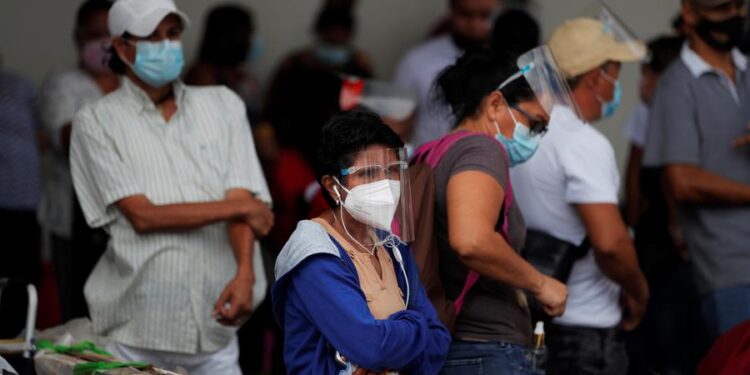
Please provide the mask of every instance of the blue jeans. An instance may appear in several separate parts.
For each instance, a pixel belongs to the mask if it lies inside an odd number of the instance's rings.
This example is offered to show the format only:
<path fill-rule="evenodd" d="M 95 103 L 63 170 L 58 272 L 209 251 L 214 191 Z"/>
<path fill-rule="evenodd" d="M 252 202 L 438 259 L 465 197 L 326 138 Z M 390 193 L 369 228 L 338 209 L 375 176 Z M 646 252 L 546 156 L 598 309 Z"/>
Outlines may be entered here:
<path fill-rule="evenodd" d="M 528 348 L 524 346 L 501 342 L 473 342 L 454 340 L 451 345 L 443 368 L 439 374 L 444 375 L 479 375 L 483 374 L 500 375 L 542 375 L 542 372 L 533 372 L 532 367 L 531 356 Z"/>
<path fill-rule="evenodd" d="M 732 328 L 750 318 L 750 285 L 733 287 L 720 289 L 710 293 L 702 298 L 702 306 L 706 327 L 712 341 L 728 331 Z"/>

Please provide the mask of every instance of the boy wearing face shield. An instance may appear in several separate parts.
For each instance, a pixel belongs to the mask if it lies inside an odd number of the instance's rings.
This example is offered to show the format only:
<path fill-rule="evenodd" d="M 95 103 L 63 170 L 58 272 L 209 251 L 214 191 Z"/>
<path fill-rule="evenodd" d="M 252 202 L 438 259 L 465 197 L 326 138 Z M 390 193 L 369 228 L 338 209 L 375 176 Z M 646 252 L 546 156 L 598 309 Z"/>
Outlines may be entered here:
<path fill-rule="evenodd" d="M 419 280 L 419 272 L 404 241 L 411 240 L 410 194 L 405 151 L 399 137 L 374 114 L 360 109 L 333 117 L 323 128 L 316 164 L 316 174 L 330 209 L 316 219 L 300 222 L 276 261 L 276 281 L 272 291 L 274 312 L 285 333 L 285 360 L 288 372 L 296 374 L 368 374 L 373 373 L 436 374 L 442 365 L 450 340 L 447 330 L 440 322 Z M 401 231 L 397 236 L 392 229 L 396 222 Z"/>
<path fill-rule="evenodd" d="M 573 264 L 567 282 L 569 297 L 565 314 L 553 320 L 547 328 L 547 344 L 549 351 L 548 374 L 627 374 L 627 355 L 620 329 L 631 330 L 638 325 L 643 315 L 648 297 L 647 283 L 639 268 L 634 247 L 618 208 L 619 174 L 612 145 L 590 123 L 612 115 L 619 104 L 621 89 L 618 79 L 621 63 L 640 60 L 645 54 L 645 46 L 635 40 L 620 40 L 610 31 L 618 29 L 604 21 L 591 18 L 578 18 L 566 22 L 552 33 L 548 44 L 563 73 L 570 83 L 573 97 L 583 118 L 576 118 L 571 108 L 560 106 L 553 112 L 547 133 L 534 158 L 511 171 L 517 198 L 529 228 L 543 232 L 574 246 L 583 246 L 586 238 L 590 241 L 590 250 Z"/>
<path fill-rule="evenodd" d="M 741 40 L 747 12 L 746 1 L 716 0 L 683 0 L 682 15 L 688 30 L 688 42 L 683 46 L 679 59 L 665 71 L 653 98 L 649 132 L 644 155 L 644 166 L 659 167 L 678 206 L 678 221 L 683 230 L 700 297 L 706 328 L 713 339 L 750 317 L 750 254 L 747 250 L 750 240 L 750 149 L 747 145 L 750 101 L 750 74 L 747 69 L 747 58 L 736 48 Z"/>
<path fill-rule="evenodd" d="M 171 0 L 117 0 L 110 9 L 108 22 L 113 44 L 110 67 L 124 76 L 121 88 L 78 112 L 74 119 L 70 156 L 74 186 L 89 226 L 105 228 L 112 240 L 86 284 L 85 292 L 95 332 L 113 340 L 108 350 L 120 358 L 149 362 L 168 369 L 183 368 L 192 374 L 239 374 L 236 331 L 262 299 L 266 283 L 256 239 L 268 233 L 274 219 L 267 204 L 271 199 L 254 149 L 243 101 L 226 87 L 193 88 L 178 80 L 183 64 L 182 31 L 189 21 Z"/>

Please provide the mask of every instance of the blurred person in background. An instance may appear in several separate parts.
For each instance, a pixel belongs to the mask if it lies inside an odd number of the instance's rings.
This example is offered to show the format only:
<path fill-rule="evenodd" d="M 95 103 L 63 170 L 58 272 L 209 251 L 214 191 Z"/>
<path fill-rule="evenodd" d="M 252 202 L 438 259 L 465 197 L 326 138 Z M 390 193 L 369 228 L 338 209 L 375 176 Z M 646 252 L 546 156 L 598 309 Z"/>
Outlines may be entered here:
<path fill-rule="evenodd" d="M 508 9 L 502 13 L 496 19 L 492 31 L 491 48 L 495 53 L 504 54 L 511 57 L 516 57 L 540 45 L 540 27 L 536 19 L 527 12 L 520 9 Z"/>
<path fill-rule="evenodd" d="M 223 85 L 228 87 L 240 96 L 246 104 L 249 118 L 251 125 L 255 125 L 259 122 L 261 107 L 260 89 L 257 80 L 248 69 L 260 57 L 262 45 L 256 34 L 255 24 L 252 14 L 249 9 L 238 5 L 220 5 L 211 9 L 206 19 L 203 37 L 200 45 L 198 60 L 187 71 L 185 75 L 185 83 L 192 85 Z"/>
<path fill-rule="evenodd" d="M 725 332 L 750 318 L 750 251 L 750 152 L 750 111 L 750 73 L 747 69 L 747 57 L 737 49 L 742 39 L 747 15 L 747 3 L 741 0 L 683 0 L 682 14 L 688 33 L 687 43 L 682 48 L 679 59 L 664 72 L 651 102 L 649 129 L 643 160 L 644 166 L 661 168 L 669 193 L 677 202 L 677 220 L 683 232 L 699 295 L 704 321 L 709 337 L 708 344 Z"/>
<path fill-rule="evenodd" d="M 485 50 L 474 50 L 467 53 L 438 76 L 437 83 L 445 104 L 451 108 L 456 119 L 455 129 L 444 137 L 425 145 L 417 153 L 418 161 L 423 152 L 435 152 L 442 143 L 460 137 L 452 143 L 434 168 L 435 194 L 435 229 L 439 261 L 439 273 L 448 299 L 454 302 L 457 309 L 452 342 L 442 374 L 448 375 L 476 373 L 499 374 L 536 374 L 531 361 L 532 329 L 525 291 L 536 297 L 550 315 L 559 316 L 565 311 L 567 291 L 563 284 L 541 273 L 521 257 L 526 230 L 523 216 L 515 199 L 508 168 L 527 161 L 531 157 L 549 118 L 523 75 L 513 78 L 518 71 L 515 58 L 504 58 Z M 469 284 L 472 277 L 476 284 Z"/>
<path fill-rule="evenodd" d="M 625 125 L 625 133 L 631 144 L 626 174 L 626 222 L 633 230 L 638 258 L 651 290 L 649 305 L 641 325 L 629 339 L 629 349 L 631 353 L 631 374 L 641 374 L 648 370 L 660 373 L 694 374 L 702 351 L 701 344 L 703 332 L 697 294 L 688 262 L 687 250 L 682 231 L 676 221 L 676 209 L 674 198 L 669 194 L 658 169 L 642 167 L 643 152 L 649 127 L 650 108 L 653 95 L 662 74 L 679 56 L 684 40 L 682 36 L 663 36 L 654 39 L 648 43 L 650 58 L 641 65 L 640 102 L 633 110 Z"/>
<path fill-rule="evenodd" d="M 111 339 L 108 351 L 125 360 L 140 360 L 173 370 L 180 366 L 192 374 L 240 374 L 236 332 L 263 298 L 266 284 L 257 238 L 267 235 L 274 218 L 267 204 L 271 199 L 254 148 L 244 102 L 227 87 L 188 87 L 179 80 L 184 60 L 181 38 L 189 19 L 169 0 L 117 0 L 110 9 L 108 23 L 112 41 L 111 69 L 122 76 L 122 87 L 78 112 L 74 119 L 70 155 L 74 188 L 90 226 L 105 228 L 111 236 L 109 246 L 86 283 L 85 292 L 95 333 Z"/>
<path fill-rule="evenodd" d="M 120 83 L 119 76 L 109 69 L 108 63 L 111 40 L 108 29 L 107 18 L 112 2 L 108 0 L 87 0 L 78 9 L 75 22 L 74 39 L 78 54 L 77 66 L 66 69 L 58 69 L 47 77 L 40 90 L 38 102 L 38 114 L 51 147 L 49 154 L 52 165 L 44 179 L 44 196 L 40 211 L 40 221 L 50 233 L 52 253 L 59 289 L 62 322 L 73 318 L 86 316 L 88 312 L 83 292 L 85 282 L 106 246 L 108 235 L 101 229 L 93 229 L 88 226 L 73 191 L 68 154 L 72 122 L 76 112 L 84 106 L 94 102 L 118 87 Z"/>
<path fill-rule="evenodd" d="M 526 163 L 511 170 L 517 199 L 529 228 L 547 234 L 561 242 L 584 248 L 585 254 L 574 262 L 566 283 L 569 289 L 569 297 L 565 314 L 553 320 L 546 328 L 547 347 L 549 351 L 548 374 L 627 374 L 628 360 L 623 332 L 635 329 L 643 316 L 648 298 L 647 282 L 639 267 L 634 246 L 619 209 L 619 172 L 612 144 L 591 123 L 613 115 L 618 107 L 622 93 L 619 78 L 622 63 L 640 61 L 645 55 L 645 46 L 639 41 L 617 40 L 608 27 L 598 20 L 590 18 L 577 18 L 566 22 L 553 31 L 548 43 L 554 56 L 570 86 L 575 103 L 573 107 L 559 106 L 553 111 L 548 131 L 535 156 Z"/>
<path fill-rule="evenodd" d="M 404 129 L 397 129 L 397 133 L 408 135 L 404 140 L 410 145 L 417 147 L 426 142 L 441 137 L 450 131 L 454 122 L 450 109 L 436 99 L 436 93 L 434 89 L 436 78 L 445 68 L 455 63 L 464 51 L 479 47 L 489 47 L 494 18 L 501 10 L 501 0 L 449 0 L 450 18 L 450 33 L 437 36 L 410 50 L 402 58 L 397 67 L 393 82 L 418 94 L 418 111 L 412 121 L 398 125 Z"/>
<path fill-rule="evenodd" d="M 41 185 L 38 134 L 41 130 L 35 114 L 36 91 L 31 81 L 19 75 L 0 68 L 0 233 L 2 237 L 2 252 L 0 256 L 0 279 L 9 278 L 21 284 L 39 284 L 41 271 L 41 234 L 37 218 L 37 209 L 41 193 Z M 16 337 L 23 328 L 23 316 L 0 316 L 0 337 Z M 8 306 L 26 306 L 26 294 L 17 294 L 12 298 L 5 297 L 2 302 Z M 25 308 L 18 310 L 25 315 Z M 14 313 L 4 308 L 3 312 Z"/>

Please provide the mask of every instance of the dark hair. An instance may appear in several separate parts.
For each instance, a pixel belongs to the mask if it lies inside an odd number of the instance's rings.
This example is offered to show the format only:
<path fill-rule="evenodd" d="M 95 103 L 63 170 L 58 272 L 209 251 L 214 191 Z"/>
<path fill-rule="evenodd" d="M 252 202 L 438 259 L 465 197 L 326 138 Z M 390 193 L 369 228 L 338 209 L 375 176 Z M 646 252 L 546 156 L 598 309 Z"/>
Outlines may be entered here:
<path fill-rule="evenodd" d="M 112 5 L 112 1 L 108 0 L 87 0 L 81 4 L 81 5 L 78 9 L 75 20 L 75 31 L 76 35 L 80 35 L 80 34 L 91 19 L 94 14 L 101 11 L 108 13 Z"/>
<path fill-rule="evenodd" d="M 109 50 L 109 56 L 108 65 L 111 70 L 115 73 L 121 75 L 126 73 L 127 66 L 118 55 L 113 44 Z M 130 39 L 131 35 L 126 32 L 121 36 L 124 39 Z"/>
<path fill-rule="evenodd" d="M 355 21 L 350 8 L 346 6 L 336 6 L 330 5 L 324 7 L 318 14 L 313 29 L 316 34 L 320 34 L 336 27 L 341 27 L 352 33 L 355 31 Z"/>
<path fill-rule="evenodd" d="M 254 22 L 250 11 L 238 5 L 222 5 L 212 9 L 206 19 L 204 35 L 201 43 L 199 56 L 200 60 L 212 64 L 233 66 L 245 61 L 248 51 L 250 34 L 254 32 Z"/>
<path fill-rule="evenodd" d="M 650 58 L 646 65 L 655 73 L 660 74 L 679 56 L 685 38 L 678 36 L 662 36 L 651 40 L 648 44 L 648 49 L 650 54 Z"/>
<path fill-rule="evenodd" d="M 317 181 L 322 184 L 322 178 L 327 175 L 336 177 L 344 183 L 341 174 L 341 169 L 351 166 L 352 161 L 352 155 L 372 145 L 382 145 L 388 148 L 399 148 L 404 146 L 403 142 L 395 132 L 383 122 L 379 116 L 366 109 L 359 108 L 351 111 L 338 114 L 332 117 L 323 127 L 321 131 L 321 136 L 315 163 L 315 170 Z M 337 207 L 336 203 L 326 189 L 322 189 L 324 197 L 330 207 Z"/>
<path fill-rule="evenodd" d="M 483 99 L 495 90 L 508 78 L 518 71 L 514 56 L 494 54 L 486 50 L 470 50 L 458 59 L 456 63 L 443 71 L 437 79 L 436 84 L 439 89 L 437 92 L 445 103 L 449 105 L 456 119 L 456 126 L 465 119 L 475 115 Z M 506 100 L 513 104 L 535 98 L 535 94 L 528 84 L 524 79 L 516 79 L 502 89 L 502 93 Z"/>
<path fill-rule="evenodd" d="M 519 9 L 511 9 L 501 14 L 495 21 L 492 34 L 492 39 L 491 43 L 492 49 L 495 53 L 504 53 L 513 56 L 518 56 L 536 47 L 540 44 L 540 28 L 538 23 L 530 14 L 523 10 Z"/>

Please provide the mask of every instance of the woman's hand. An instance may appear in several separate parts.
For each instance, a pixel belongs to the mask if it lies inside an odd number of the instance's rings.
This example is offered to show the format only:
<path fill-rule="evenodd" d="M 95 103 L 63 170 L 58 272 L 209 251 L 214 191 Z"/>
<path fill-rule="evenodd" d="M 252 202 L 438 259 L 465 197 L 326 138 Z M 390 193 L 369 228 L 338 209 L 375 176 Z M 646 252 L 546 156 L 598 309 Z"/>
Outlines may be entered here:
<path fill-rule="evenodd" d="M 564 315 L 568 294 L 567 287 L 562 283 L 555 279 L 542 274 L 542 280 L 540 285 L 533 293 L 535 297 L 542 305 L 545 312 L 549 315 L 554 317 L 558 317 Z"/>

